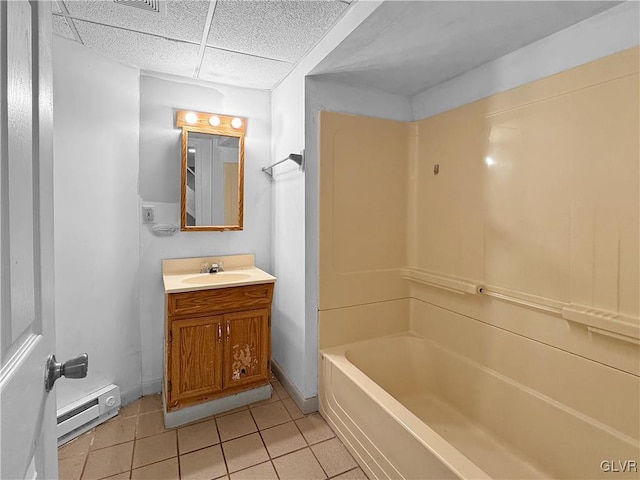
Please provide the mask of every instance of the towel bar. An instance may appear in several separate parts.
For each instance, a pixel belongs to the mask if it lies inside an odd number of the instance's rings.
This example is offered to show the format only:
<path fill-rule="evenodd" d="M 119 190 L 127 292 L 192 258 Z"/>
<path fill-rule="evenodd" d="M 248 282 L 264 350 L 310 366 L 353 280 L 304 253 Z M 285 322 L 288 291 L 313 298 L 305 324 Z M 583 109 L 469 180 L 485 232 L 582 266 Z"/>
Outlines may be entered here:
<path fill-rule="evenodd" d="M 292 153 L 287 157 L 267 167 L 262 167 L 262 171 L 269 175 L 272 181 L 274 180 L 273 175 L 273 168 L 278 165 L 286 161 L 291 160 L 298 164 L 301 171 L 304 171 L 304 151 L 300 154 L 296 154 Z"/>

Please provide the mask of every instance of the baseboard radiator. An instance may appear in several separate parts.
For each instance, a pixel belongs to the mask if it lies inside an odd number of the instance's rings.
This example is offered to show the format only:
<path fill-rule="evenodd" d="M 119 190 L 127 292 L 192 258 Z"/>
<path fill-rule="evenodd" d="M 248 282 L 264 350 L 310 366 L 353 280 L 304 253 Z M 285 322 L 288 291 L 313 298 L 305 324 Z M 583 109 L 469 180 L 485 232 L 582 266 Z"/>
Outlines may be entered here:
<path fill-rule="evenodd" d="M 118 386 L 111 384 L 96 391 L 64 407 L 57 410 L 57 430 L 58 446 L 63 444 L 96 426 L 97 425 L 113 417 L 118 413 L 121 403 L 120 390 Z"/>

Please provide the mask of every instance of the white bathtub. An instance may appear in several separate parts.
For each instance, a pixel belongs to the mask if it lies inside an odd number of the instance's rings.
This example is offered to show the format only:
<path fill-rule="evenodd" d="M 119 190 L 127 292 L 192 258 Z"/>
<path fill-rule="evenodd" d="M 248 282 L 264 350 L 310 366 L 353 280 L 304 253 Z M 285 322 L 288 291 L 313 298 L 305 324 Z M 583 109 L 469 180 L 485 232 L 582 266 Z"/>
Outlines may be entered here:
<path fill-rule="evenodd" d="M 371 478 L 441 479 L 458 478 L 501 478 L 505 479 L 544 478 L 601 478 L 605 476 L 601 466 L 603 460 L 632 460 L 638 458 L 637 441 L 511 378 L 414 334 L 408 333 L 385 337 L 322 350 L 319 392 L 321 412 L 351 451 Z M 606 478 L 637 478 L 638 474 L 632 471 L 606 474 Z"/>

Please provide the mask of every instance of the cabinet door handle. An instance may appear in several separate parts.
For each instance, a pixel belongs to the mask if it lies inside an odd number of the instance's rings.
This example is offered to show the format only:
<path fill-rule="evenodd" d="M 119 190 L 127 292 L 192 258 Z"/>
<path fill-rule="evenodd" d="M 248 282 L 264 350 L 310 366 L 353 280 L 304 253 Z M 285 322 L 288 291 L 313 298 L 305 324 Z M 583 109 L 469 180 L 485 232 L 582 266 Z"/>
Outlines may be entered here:
<path fill-rule="evenodd" d="M 222 340 L 222 326 L 220 322 L 218 325 L 218 342 L 221 342 Z"/>
<path fill-rule="evenodd" d="M 231 338 L 230 337 L 230 324 L 228 321 L 226 324 L 226 331 L 227 339 Z"/>

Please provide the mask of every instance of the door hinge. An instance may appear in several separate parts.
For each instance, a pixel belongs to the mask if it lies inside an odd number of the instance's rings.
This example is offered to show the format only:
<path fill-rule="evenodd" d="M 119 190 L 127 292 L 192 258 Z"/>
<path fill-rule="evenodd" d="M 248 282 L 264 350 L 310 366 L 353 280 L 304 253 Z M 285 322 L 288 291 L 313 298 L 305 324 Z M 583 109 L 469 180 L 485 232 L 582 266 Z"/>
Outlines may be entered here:
<path fill-rule="evenodd" d="M 171 343 L 173 339 L 173 335 L 171 329 L 169 332 L 169 343 Z"/>
<path fill-rule="evenodd" d="M 269 315 L 268 318 L 268 325 L 270 328 L 271 324 L 271 315 Z"/>
<path fill-rule="evenodd" d="M 172 389 L 172 383 L 170 379 L 168 382 L 168 389 L 170 393 Z"/>

